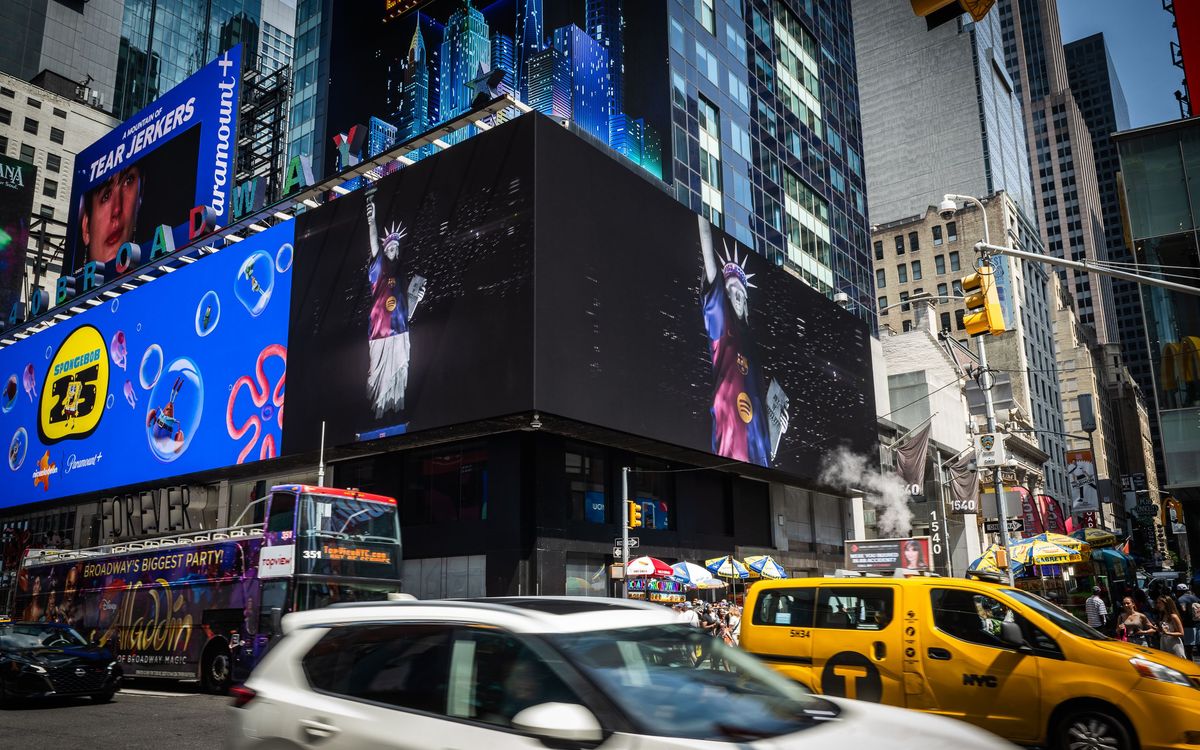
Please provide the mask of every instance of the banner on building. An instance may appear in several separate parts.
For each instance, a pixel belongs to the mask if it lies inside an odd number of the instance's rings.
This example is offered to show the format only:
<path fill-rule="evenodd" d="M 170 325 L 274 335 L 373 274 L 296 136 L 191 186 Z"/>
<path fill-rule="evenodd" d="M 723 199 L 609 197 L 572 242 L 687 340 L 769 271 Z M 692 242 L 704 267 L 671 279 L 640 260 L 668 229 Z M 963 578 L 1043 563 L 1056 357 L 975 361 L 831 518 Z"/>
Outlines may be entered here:
<path fill-rule="evenodd" d="M 155 231 L 162 225 L 172 228 L 171 241 L 176 248 L 188 244 L 190 224 L 207 222 L 209 228 L 228 224 L 234 184 L 237 119 L 243 50 L 239 44 L 221 55 L 75 156 L 63 269 L 77 270 L 90 261 L 114 267 L 114 262 L 125 243 L 140 245 L 140 259 L 122 256 L 127 266 L 151 260 L 152 250 L 160 250 L 164 244 Z"/>
<path fill-rule="evenodd" d="M 845 545 L 845 569 L 866 572 L 890 571 L 900 568 L 914 570 L 932 570 L 933 564 L 930 554 L 930 537 L 913 537 L 909 538 L 863 540 L 846 540 Z"/>
<path fill-rule="evenodd" d="M 1039 508 L 1032 493 L 1025 487 L 1018 486 L 1014 488 L 1019 493 L 1024 528 L 1027 534 L 1034 535 L 1042 533 L 1047 530 Z"/>
<path fill-rule="evenodd" d="M 1072 494 L 1070 511 L 1072 515 L 1076 515 L 1099 510 L 1099 496 L 1096 478 L 1095 466 L 1091 449 L 1081 449 L 1066 451 L 1068 478 Z"/>
<path fill-rule="evenodd" d="M 924 485 L 928 451 L 932 426 L 932 422 L 927 422 L 924 427 L 908 437 L 902 445 L 893 448 L 895 466 L 897 473 L 908 489 L 910 496 L 915 497 L 924 496 Z"/>
<path fill-rule="evenodd" d="M 949 466 L 951 513 L 957 515 L 977 514 L 979 510 L 980 483 L 977 471 L 972 468 L 975 457 L 974 449 L 963 454 Z"/>
<path fill-rule="evenodd" d="M 1050 495 L 1043 494 L 1036 496 L 1041 509 L 1045 525 L 1045 531 L 1064 534 L 1068 531 L 1065 523 L 1063 517 L 1062 509 L 1058 501 Z"/>
<path fill-rule="evenodd" d="M 0 320 L 6 320 L 14 305 L 20 301 L 25 269 L 26 256 L 36 177 L 36 167 L 31 164 L 7 157 L 0 153 Z"/>
<path fill-rule="evenodd" d="M 50 327 L 0 350 L 0 381 L 6 384 L 0 404 L 0 439 L 7 450 L 7 461 L 0 465 L 0 508 L 110 489 L 279 456 L 281 440 L 294 222 L 285 222 Z"/>

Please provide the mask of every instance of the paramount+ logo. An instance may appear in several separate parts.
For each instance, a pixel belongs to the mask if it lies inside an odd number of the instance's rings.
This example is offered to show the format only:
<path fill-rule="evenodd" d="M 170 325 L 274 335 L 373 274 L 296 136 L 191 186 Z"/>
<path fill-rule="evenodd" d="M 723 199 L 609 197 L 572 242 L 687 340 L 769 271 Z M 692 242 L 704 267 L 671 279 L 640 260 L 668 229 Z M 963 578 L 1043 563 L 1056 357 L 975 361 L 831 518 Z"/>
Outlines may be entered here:
<path fill-rule="evenodd" d="M 43 444 L 50 444 L 66 439 L 79 439 L 87 437 L 97 428 L 103 413 L 104 401 L 108 393 L 109 367 L 107 346 L 102 334 L 94 326 L 84 325 L 76 329 L 63 340 L 51 361 L 44 379 L 39 404 L 38 431 Z"/>

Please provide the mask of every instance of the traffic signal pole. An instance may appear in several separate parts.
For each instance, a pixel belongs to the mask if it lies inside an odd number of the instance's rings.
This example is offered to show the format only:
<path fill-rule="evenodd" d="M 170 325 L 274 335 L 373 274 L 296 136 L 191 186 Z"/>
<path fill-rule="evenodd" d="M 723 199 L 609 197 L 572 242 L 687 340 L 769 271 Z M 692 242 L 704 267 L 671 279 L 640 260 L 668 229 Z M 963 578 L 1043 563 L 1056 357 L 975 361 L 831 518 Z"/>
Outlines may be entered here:
<path fill-rule="evenodd" d="M 1141 284 L 1160 287 L 1176 292 L 1200 296 L 1200 287 L 1191 286 L 1155 278 L 1141 274 L 1100 266 L 1083 261 L 1076 261 L 1024 251 L 1013 248 L 993 245 L 987 239 L 976 245 L 976 249 L 984 258 L 993 253 L 1006 255 L 1026 260 L 1071 268 L 1088 272 L 1136 282 Z"/>
<path fill-rule="evenodd" d="M 629 514 L 630 506 L 628 500 L 628 477 L 630 468 L 626 466 L 622 468 L 622 490 L 621 497 L 622 519 L 622 582 L 621 586 L 622 598 L 628 598 L 628 578 L 627 569 L 629 557 Z"/>

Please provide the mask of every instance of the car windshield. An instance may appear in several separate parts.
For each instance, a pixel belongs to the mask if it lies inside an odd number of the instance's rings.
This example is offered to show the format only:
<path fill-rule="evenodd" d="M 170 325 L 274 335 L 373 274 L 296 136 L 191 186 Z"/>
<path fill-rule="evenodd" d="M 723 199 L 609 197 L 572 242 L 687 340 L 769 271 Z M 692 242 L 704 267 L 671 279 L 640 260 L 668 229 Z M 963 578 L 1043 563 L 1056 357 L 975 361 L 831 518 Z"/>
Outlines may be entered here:
<path fill-rule="evenodd" d="M 1064 630 L 1073 635 L 1091 640 L 1103 640 L 1107 637 L 1078 619 L 1065 610 L 1035 594 L 1017 589 L 1004 589 L 1005 593 L 1029 607 Z"/>
<path fill-rule="evenodd" d="M 743 651 L 683 624 L 552 635 L 547 638 L 575 665 L 596 682 L 645 733 L 683 738 L 747 741 L 791 733 L 838 715 L 837 706 L 814 696 Z"/>
<path fill-rule="evenodd" d="M 0 624 L 0 648 L 18 650 L 44 648 L 54 648 L 88 646 L 88 642 L 74 629 L 67 627 L 53 627 L 34 624 L 21 624 Z"/>

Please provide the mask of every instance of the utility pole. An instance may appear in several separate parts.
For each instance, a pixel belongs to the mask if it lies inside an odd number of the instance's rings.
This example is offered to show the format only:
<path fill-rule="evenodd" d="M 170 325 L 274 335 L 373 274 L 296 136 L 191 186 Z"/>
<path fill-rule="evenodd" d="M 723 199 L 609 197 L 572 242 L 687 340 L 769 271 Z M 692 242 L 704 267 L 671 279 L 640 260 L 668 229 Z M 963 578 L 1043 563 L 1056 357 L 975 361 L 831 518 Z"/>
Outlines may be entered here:
<path fill-rule="evenodd" d="M 621 594 L 622 598 L 628 598 L 628 577 L 627 570 L 629 555 L 629 523 L 628 478 L 630 468 L 625 465 L 622 469 L 622 490 L 621 494 L 622 522 L 622 573 Z"/>
<path fill-rule="evenodd" d="M 994 488 L 1000 525 L 1000 532 L 1006 559 L 1005 569 L 1008 580 L 1010 586 L 1015 585 L 1009 546 L 1008 518 L 1001 477 L 1000 467 L 996 465 L 993 469 Z M 994 434 L 996 430 L 996 421 L 993 400 L 991 391 L 992 385 L 992 376 L 987 364 L 985 338 L 978 337 L 978 355 L 980 363 L 981 379 L 980 387 L 984 395 L 986 426 L 988 433 Z"/>

